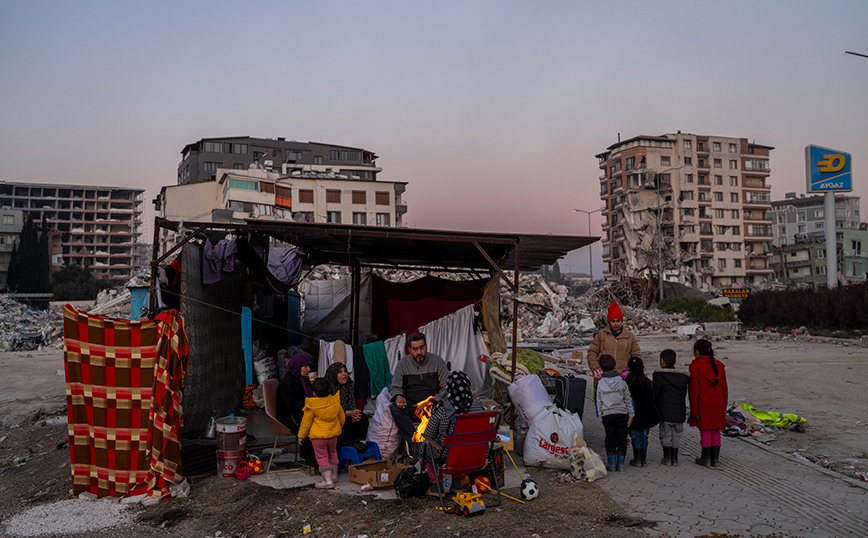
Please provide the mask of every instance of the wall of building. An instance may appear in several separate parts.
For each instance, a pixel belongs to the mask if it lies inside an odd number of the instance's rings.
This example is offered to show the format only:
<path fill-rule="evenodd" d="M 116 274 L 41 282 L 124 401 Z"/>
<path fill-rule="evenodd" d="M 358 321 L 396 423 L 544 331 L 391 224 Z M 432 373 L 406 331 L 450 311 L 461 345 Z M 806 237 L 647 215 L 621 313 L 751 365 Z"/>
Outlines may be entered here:
<path fill-rule="evenodd" d="M 23 227 L 24 219 L 24 213 L 18 210 L 4 209 L 0 209 L 0 289 L 4 289 L 6 285 L 8 276 L 8 269 L 14 244 L 18 241 L 20 233 Z"/>

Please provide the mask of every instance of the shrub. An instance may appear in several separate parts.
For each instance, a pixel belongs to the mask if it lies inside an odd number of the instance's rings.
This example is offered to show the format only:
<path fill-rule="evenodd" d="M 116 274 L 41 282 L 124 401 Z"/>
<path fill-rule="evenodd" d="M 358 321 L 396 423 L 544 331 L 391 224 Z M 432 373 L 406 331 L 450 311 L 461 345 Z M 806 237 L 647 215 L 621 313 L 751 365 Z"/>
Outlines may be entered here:
<path fill-rule="evenodd" d="M 868 328 L 868 284 L 859 284 L 850 286 L 816 290 L 812 289 L 801 289 L 773 291 L 769 290 L 753 293 L 743 300 L 738 311 L 738 317 L 745 325 L 755 327 L 796 327 L 805 326 L 809 329 L 838 330 L 855 330 Z"/>
<path fill-rule="evenodd" d="M 729 322 L 736 321 L 736 317 L 732 311 L 721 306 L 713 305 L 702 299 L 696 298 L 669 298 L 659 302 L 658 309 L 667 313 L 681 313 L 685 314 L 693 321 L 702 323 L 713 322 Z"/>

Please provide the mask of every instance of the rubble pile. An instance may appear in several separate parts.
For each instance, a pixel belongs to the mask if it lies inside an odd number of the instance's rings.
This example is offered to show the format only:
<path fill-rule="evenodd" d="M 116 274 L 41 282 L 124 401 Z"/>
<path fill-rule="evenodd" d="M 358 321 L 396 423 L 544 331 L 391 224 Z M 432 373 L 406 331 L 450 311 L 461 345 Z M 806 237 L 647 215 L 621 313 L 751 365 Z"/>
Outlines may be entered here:
<path fill-rule="evenodd" d="M 592 334 L 598 328 L 597 312 L 590 310 L 590 293 L 580 296 L 570 296 L 568 286 L 548 282 L 539 274 L 526 274 L 519 277 L 519 291 L 517 298 L 520 303 L 519 316 L 519 339 L 534 338 L 560 338 L 583 333 Z M 508 328 L 512 321 L 512 305 L 513 293 L 510 287 L 501 280 L 501 325 Z M 511 273 L 507 271 L 506 275 L 512 278 Z"/>
<path fill-rule="evenodd" d="M 19 351 L 34 350 L 51 345 L 58 348 L 62 346 L 62 316 L 50 309 L 42 310 L 33 309 L 6 296 L 0 294 L 0 348 L 7 351 Z"/>

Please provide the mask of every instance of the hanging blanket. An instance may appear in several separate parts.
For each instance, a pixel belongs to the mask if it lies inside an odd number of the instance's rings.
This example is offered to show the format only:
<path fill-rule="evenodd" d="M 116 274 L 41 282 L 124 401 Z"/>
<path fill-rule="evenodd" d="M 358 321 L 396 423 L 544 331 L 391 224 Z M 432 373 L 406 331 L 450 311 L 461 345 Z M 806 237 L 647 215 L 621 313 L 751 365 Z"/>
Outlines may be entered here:
<path fill-rule="evenodd" d="M 132 322 L 85 315 L 66 305 L 64 312 L 64 362 L 66 379 L 73 495 L 89 492 L 101 497 L 143 495 L 159 499 L 186 485 L 180 466 L 183 384 L 187 364 L 188 350 L 181 314 L 174 310 L 163 313 L 154 320 Z"/>
<path fill-rule="evenodd" d="M 372 343 L 362 346 L 365 361 L 368 368 L 369 376 L 370 390 L 371 394 L 379 394 L 382 389 L 388 387 L 392 380 L 392 375 L 390 369 L 385 347 L 382 341 Z"/>

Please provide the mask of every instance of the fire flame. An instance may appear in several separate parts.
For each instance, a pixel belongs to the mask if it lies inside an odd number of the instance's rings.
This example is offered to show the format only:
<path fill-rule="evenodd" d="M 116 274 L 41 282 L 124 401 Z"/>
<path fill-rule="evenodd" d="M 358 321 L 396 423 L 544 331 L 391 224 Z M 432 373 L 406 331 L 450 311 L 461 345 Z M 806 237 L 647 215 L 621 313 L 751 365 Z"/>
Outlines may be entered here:
<path fill-rule="evenodd" d="M 433 405 L 433 395 L 420 402 L 416 407 L 415 414 L 421 421 L 418 427 L 414 433 L 412 439 L 413 442 L 424 442 L 424 433 L 431 416 Z"/>

